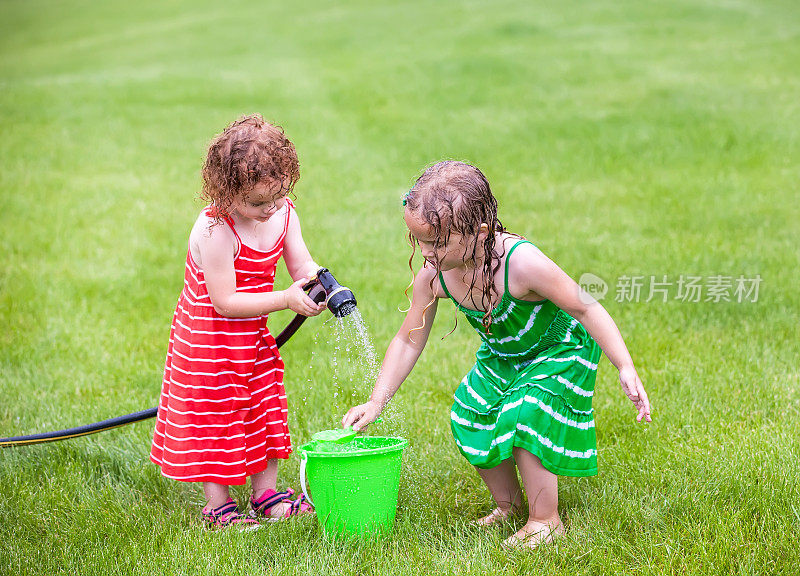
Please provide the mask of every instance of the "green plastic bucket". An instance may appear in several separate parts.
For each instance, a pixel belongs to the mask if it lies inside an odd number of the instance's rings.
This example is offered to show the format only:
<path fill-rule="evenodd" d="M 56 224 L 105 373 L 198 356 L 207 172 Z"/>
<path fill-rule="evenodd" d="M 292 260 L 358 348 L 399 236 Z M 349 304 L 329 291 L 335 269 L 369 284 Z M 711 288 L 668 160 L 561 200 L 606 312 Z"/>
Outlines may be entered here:
<path fill-rule="evenodd" d="M 362 536 L 382 533 L 391 531 L 395 517 L 398 498 L 402 451 L 408 440 L 392 437 L 367 437 L 357 437 L 346 443 L 338 443 L 313 440 L 301 446 L 301 468 L 300 473 L 303 492 L 312 504 L 325 533 Z"/>

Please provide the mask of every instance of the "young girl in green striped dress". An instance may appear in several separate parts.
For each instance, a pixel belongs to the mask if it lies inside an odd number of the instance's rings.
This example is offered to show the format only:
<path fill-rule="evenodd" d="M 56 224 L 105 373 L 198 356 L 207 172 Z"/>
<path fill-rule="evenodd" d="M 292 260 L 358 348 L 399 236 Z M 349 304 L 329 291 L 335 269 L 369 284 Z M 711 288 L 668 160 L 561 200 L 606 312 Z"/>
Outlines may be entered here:
<path fill-rule="evenodd" d="M 496 509 L 476 522 L 484 527 L 502 521 L 522 506 L 522 494 L 515 468 L 519 469 L 528 502 L 528 520 L 522 528 L 506 540 L 506 544 L 533 547 L 565 532 L 558 510 L 557 476 L 587 476 L 597 474 L 595 426 L 592 399 L 597 366 L 602 350 L 618 370 L 622 388 L 638 412 L 637 421 L 651 421 L 648 397 L 617 327 L 604 308 L 531 243 L 505 230 L 497 216 L 497 203 L 483 174 L 471 164 L 448 161 L 433 165 L 420 176 L 404 200 L 404 217 L 414 249 L 418 246 L 425 262 L 414 278 L 411 306 L 401 327 L 390 344 L 369 402 L 349 409 L 342 422 L 359 430 L 374 421 L 412 370 L 428 339 L 439 299 L 450 298 L 482 339 L 475 363 L 456 390 L 451 411 L 451 428 L 459 450 L 484 480 L 496 503 Z"/>

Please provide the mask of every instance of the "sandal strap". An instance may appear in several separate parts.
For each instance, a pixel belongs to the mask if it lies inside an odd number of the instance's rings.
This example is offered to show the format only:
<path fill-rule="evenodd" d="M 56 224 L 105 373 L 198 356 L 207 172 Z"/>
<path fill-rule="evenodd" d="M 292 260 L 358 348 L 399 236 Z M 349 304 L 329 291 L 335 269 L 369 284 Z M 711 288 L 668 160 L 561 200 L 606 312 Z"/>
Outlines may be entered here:
<path fill-rule="evenodd" d="M 229 499 L 226 503 L 219 507 L 209 510 L 203 509 L 202 513 L 203 519 L 209 526 L 219 528 L 234 525 L 257 525 L 258 522 L 247 517 L 238 511 L 236 503 L 233 499 Z"/>
<path fill-rule="evenodd" d="M 209 510 L 203 508 L 203 513 L 204 517 L 211 518 L 215 519 L 221 517 L 237 510 L 237 505 L 235 501 L 230 497 L 227 502 L 220 506 Z"/>
<path fill-rule="evenodd" d="M 288 489 L 282 492 L 277 492 L 273 489 L 269 489 L 263 493 L 260 499 L 255 499 L 251 498 L 251 507 L 256 514 L 274 518 L 270 513 L 273 507 L 281 503 L 288 503 L 288 507 L 282 515 L 283 518 L 288 518 L 303 513 L 310 512 L 312 508 L 303 494 L 294 499 L 291 498 L 295 493 L 293 489 Z"/>
<path fill-rule="evenodd" d="M 277 492 L 269 489 L 262 494 L 261 500 L 251 499 L 251 506 L 254 511 L 258 513 L 262 513 L 268 515 L 269 510 L 277 504 L 289 499 L 293 493 L 291 489 L 281 492 Z"/>
<path fill-rule="evenodd" d="M 289 517 L 298 515 L 302 513 L 310 512 L 313 508 L 308 503 L 306 499 L 304 494 L 300 494 L 300 496 L 293 501 L 291 503 L 290 507 L 285 516 L 285 517 Z"/>

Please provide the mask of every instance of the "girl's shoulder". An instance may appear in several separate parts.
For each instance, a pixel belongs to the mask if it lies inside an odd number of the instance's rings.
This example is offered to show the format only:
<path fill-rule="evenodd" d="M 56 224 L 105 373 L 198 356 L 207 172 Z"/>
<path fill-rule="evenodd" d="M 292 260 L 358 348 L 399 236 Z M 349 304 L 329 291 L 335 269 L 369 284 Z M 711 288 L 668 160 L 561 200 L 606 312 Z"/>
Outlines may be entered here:
<path fill-rule="evenodd" d="M 519 250 L 526 246 L 535 248 L 535 244 L 530 240 L 520 235 L 507 231 L 498 235 L 496 243 L 500 248 L 499 250 L 503 258 L 510 250 L 514 249 L 515 254 Z"/>
<path fill-rule="evenodd" d="M 204 238 L 220 240 L 235 240 L 235 236 L 230 226 L 225 219 L 220 220 L 216 220 L 207 207 L 201 211 L 195 221 L 189 237 L 199 239 Z"/>
<path fill-rule="evenodd" d="M 224 220 L 218 221 L 214 218 L 206 207 L 200 213 L 195 221 L 189 236 L 189 249 L 196 264 L 202 266 L 202 247 L 213 245 L 222 248 L 231 247 L 235 252 L 238 247 L 238 241 L 230 226 Z"/>
<path fill-rule="evenodd" d="M 434 266 L 425 262 L 414 276 L 414 289 L 424 292 L 428 295 L 438 298 L 446 298 L 448 297 L 442 286 L 442 284 Z"/>
<path fill-rule="evenodd" d="M 497 242 L 501 247 L 499 251 L 502 259 L 507 259 L 509 254 L 513 252 L 512 261 L 517 260 L 524 260 L 533 258 L 544 257 L 542 251 L 530 240 L 522 236 L 506 232 L 501 234 Z"/>
<path fill-rule="evenodd" d="M 540 249 L 531 242 L 523 238 L 512 236 L 503 243 L 506 248 L 505 257 L 505 267 L 507 271 L 508 291 L 514 297 L 526 300 L 537 301 L 545 299 L 544 295 L 531 288 L 531 279 L 548 276 L 554 264 Z"/>

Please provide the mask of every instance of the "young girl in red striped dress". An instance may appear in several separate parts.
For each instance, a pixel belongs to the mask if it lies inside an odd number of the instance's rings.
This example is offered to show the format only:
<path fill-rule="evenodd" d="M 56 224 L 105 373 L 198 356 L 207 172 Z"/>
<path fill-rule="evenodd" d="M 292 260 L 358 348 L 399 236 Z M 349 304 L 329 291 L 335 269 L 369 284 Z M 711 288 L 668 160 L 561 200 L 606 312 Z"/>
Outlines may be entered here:
<path fill-rule="evenodd" d="M 304 242 L 296 210 L 288 197 L 299 177 L 299 164 L 294 147 L 280 128 L 265 122 L 259 114 L 240 118 L 212 141 L 203 170 L 203 197 L 211 203 L 200 214 L 190 234 L 183 287 L 173 318 L 157 420 L 150 457 L 160 467 L 164 476 L 186 482 L 202 482 L 207 504 L 201 512 L 209 526 L 257 527 L 257 521 L 240 512 L 229 493 L 229 485 L 243 485 L 250 476 L 252 488 L 251 509 L 258 515 L 274 518 L 284 518 L 311 510 L 301 497 L 293 500 L 291 490 L 276 492 L 277 460 L 287 458 L 292 450 L 287 424 L 287 405 L 283 382 L 284 367 L 274 339 L 266 326 L 269 312 L 286 309 L 313 317 L 325 308 L 309 298 L 301 287 L 319 270 Z M 294 283 L 287 290 L 273 291 L 276 264 L 282 256 Z"/>

